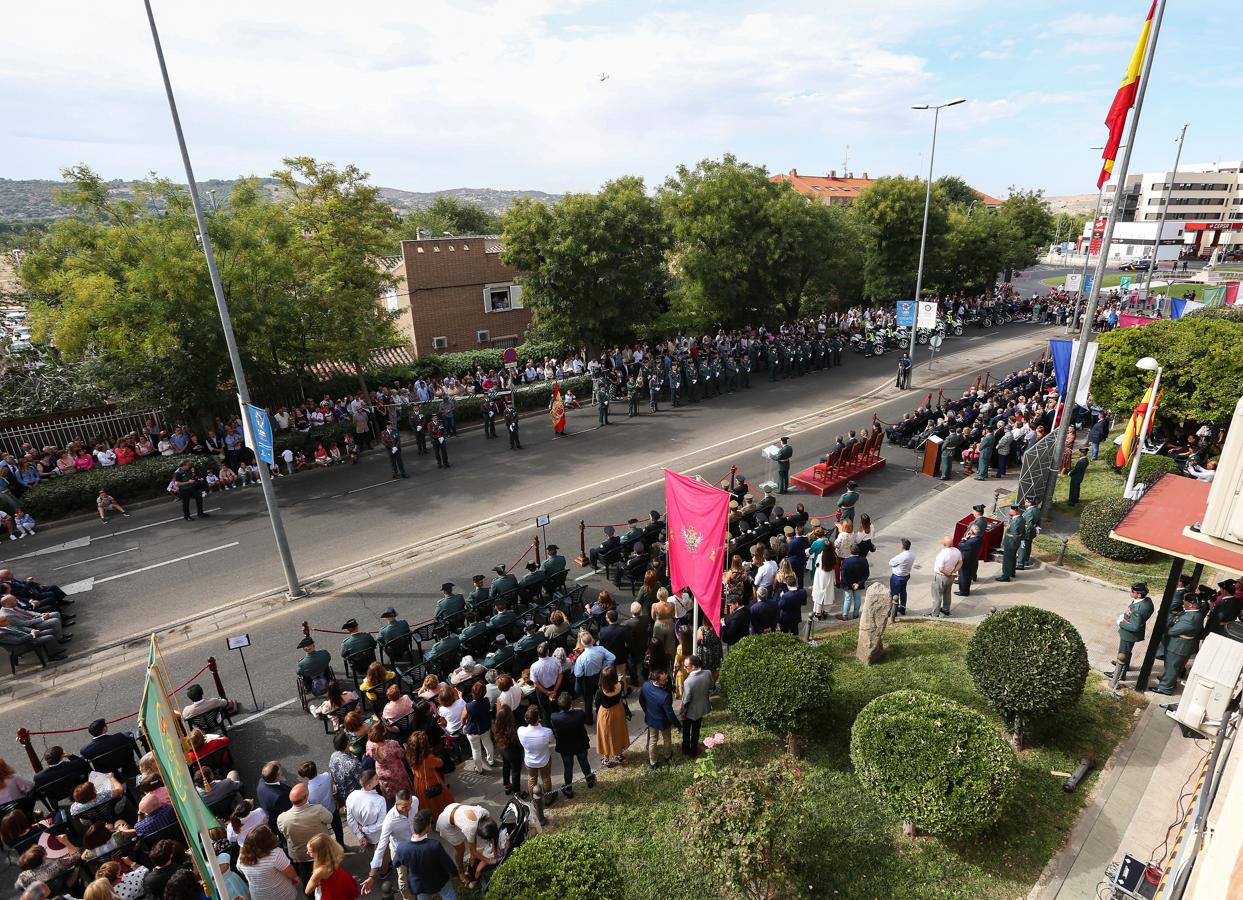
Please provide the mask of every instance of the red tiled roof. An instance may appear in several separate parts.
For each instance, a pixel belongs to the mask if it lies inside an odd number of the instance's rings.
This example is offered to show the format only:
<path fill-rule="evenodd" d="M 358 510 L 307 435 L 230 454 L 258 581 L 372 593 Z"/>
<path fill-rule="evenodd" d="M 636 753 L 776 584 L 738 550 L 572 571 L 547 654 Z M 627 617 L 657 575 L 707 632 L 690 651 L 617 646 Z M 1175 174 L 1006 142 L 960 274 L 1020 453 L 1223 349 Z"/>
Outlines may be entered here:
<path fill-rule="evenodd" d="M 832 175 L 801 175 L 795 169 L 788 173 L 780 173 L 770 176 L 770 181 L 789 184 L 802 195 L 817 199 L 854 199 L 877 180 L 872 178 L 839 177 Z M 1002 205 L 1002 201 L 983 192 L 975 190 L 976 195 L 986 207 L 998 207 Z"/>

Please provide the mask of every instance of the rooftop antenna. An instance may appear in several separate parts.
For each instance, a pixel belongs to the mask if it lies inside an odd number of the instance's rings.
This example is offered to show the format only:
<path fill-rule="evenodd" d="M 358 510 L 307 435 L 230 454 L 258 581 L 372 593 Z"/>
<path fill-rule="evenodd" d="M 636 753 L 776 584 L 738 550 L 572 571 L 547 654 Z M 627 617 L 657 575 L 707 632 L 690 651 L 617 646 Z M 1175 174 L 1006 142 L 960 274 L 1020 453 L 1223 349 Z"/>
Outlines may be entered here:
<path fill-rule="evenodd" d="M 849 177 L 849 170 L 848 166 L 849 154 L 849 145 L 847 144 L 845 148 L 844 158 L 842 168 L 844 177 Z"/>

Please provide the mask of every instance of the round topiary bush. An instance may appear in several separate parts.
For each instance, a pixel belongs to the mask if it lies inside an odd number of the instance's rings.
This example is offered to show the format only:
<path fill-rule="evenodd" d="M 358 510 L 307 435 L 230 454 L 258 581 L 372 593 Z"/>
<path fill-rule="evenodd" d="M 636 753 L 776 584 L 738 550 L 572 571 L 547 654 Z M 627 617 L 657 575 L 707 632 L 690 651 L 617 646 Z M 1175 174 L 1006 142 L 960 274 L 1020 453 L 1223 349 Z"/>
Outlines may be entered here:
<path fill-rule="evenodd" d="M 1024 733 L 1032 721 L 1047 717 L 1076 703 L 1082 693 L 1089 669 L 1086 647 L 1078 631 L 1068 620 L 1050 611 L 1028 606 L 1018 606 L 992 614 L 977 628 L 968 645 L 966 663 L 974 685 L 997 711 L 1020 747 Z"/>
<path fill-rule="evenodd" d="M 918 691 L 898 691 L 875 698 L 860 713 L 851 729 L 850 756 L 860 783 L 890 814 L 903 819 L 909 829 L 953 838 L 966 836 L 993 825 L 1001 815 L 1016 779 L 1014 753 L 985 715 L 946 698 Z"/>
<path fill-rule="evenodd" d="M 786 736 L 791 742 L 794 734 L 808 729 L 816 715 L 824 711 L 830 700 L 832 685 L 832 660 L 826 647 L 814 647 L 791 634 L 773 633 L 746 637 L 730 649 L 722 664 L 720 679 L 721 692 L 729 707 L 743 721 Z"/>
<path fill-rule="evenodd" d="M 1137 470 L 1137 483 L 1150 484 L 1158 477 L 1163 474 L 1176 473 L 1180 470 L 1179 464 L 1171 457 L 1155 454 L 1151 455 L 1142 455 Z"/>
<path fill-rule="evenodd" d="M 616 863 L 615 851 L 603 845 L 581 831 L 565 830 L 536 835 L 517 848 L 495 872 L 487 888 L 486 897 L 492 900 L 594 900 L 601 897 L 621 897 L 624 892 L 622 877 Z"/>
<path fill-rule="evenodd" d="M 1092 502 L 1084 507 L 1080 519 L 1079 536 L 1084 545 L 1090 550 L 1112 560 L 1128 562 L 1141 562 L 1149 559 L 1150 553 L 1147 549 L 1117 541 L 1108 536 L 1131 508 L 1134 502 L 1121 498 L 1107 498 Z"/>

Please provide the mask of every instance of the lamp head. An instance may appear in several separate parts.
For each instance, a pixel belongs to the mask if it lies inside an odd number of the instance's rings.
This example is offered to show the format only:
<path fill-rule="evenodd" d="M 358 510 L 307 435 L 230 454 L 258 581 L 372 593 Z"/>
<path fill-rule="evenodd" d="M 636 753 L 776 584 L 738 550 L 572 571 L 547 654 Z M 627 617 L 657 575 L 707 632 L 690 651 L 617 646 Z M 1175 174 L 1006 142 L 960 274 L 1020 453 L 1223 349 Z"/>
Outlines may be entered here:
<path fill-rule="evenodd" d="M 911 107 L 914 110 L 925 110 L 929 109 L 929 105 L 925 103 L 926 104 L 918 104 Z"/>
<path fill-rule="evenodd" d="M 1158 361 L 1151 357 L 1144 357 L 1136 362 L 1136 367 L 1143 370 L 1154 371 L 1160 368 Z"/>
<path fill-rule="evenodd" d="M 945 106 L 952 106 L 961 104 L 965 102 L 965 98 L 957 98 L 942 104 Z"/>

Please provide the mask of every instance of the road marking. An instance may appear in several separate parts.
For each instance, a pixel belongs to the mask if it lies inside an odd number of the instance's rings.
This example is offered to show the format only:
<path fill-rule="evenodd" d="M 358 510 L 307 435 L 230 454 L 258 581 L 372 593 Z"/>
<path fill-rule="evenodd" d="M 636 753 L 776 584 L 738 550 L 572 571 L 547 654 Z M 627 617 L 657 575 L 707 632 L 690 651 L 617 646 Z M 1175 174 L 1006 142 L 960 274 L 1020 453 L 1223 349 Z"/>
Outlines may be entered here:
<path fill-rule="evenodd" d="M 260 718 L 270 713 L 300 701 L 296 696 L 287 700 L 261 710 L 233 724 L 231 727 L 236 728 L 240 727 Z"/>
<path fill-rule="evenodd" d="M 598 573 L 594 570 L 574 579 L 577 582 L 579 582 L 594 576 Z"/>
<path fill-rule="evenodd" d="M 90 545 L 91 541 L 91 536 L 84 536 L 70 541 L 54 545 L 24 554 L 18 556 L 10 557 L 10 561 L 15 561 L 49 554 L 65 550 L 76 549 Z"/>
<path fill-rule="evenodd" d="M 58 571 L 67 568 L 112 557 L 137 550 L 139 547 L 132 547 L 124 550 L 99 556 L 76 562 L 54 567 L 51 571 Z"/>
<path fill-rule="evenodd" d="M 181 521 L 184 519 L 181 515 L 177 517 L 109 533 L 95 538 L 95 540 L 99 540 L 131 533 L 165 524 Z M 206 509 L 205 512 L 210 513 L 220 511 L 221 507 Z"/>
<path fill-rule="evenodd" d="M 379 482 L 359 488 L 346 491 L 343 495 L 351 494 L 369 490 L 387 484 L 391 484 L 392 479 L 390 479 L 385 481 Z"/>
<path fill-rule="evenodd" d="M 16 561 L 89 546 L 94 542 L 182 520 L 182 516 L 170 519 L 94 536 L 88 535 L 17 556 L 10 557 L 10 561 Z M 217 507 L 206 510 L 206 512 L 215 512 L 221 509 Z"/>
<path fill-rule="evenodd" d="M 146 566 L 133 570 L 101 578 L 92 579 L 94 584 L 100 584 L 137 574 L 222 550 L 238 546 L 240 542 L 235 541 L 230 543 Z"/>

